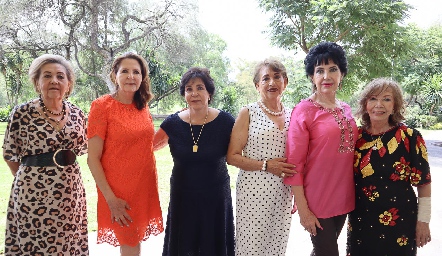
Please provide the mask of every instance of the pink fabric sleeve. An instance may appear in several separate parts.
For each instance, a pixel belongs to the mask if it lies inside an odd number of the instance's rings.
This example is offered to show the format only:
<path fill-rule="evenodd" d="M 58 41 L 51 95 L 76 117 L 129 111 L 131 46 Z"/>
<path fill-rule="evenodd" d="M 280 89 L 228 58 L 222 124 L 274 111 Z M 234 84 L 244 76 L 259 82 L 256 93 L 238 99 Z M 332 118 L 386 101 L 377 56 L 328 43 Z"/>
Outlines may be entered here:
<path fill-rule="evenodd" d="M 284 184 L 289 185 L 303 185 L 305 172 L 306 171 L 305 166 L 309 145 L 309 130 L 308 132 L 305 116 L 305 111 L 306 111 L 303 107 L 304 104 L 299 104 L 293 109 L 290 121 L 287 140 L 286 143 L 286 152 L 287 162 L 296 166 L 295 170 L 298 172 L 294 176 L 285 178 L 284 180 Z"/>
<path fill-rule="evenodd" d="M 95 100 L 92 102 L 90 112 L 88 118 L 87 135 L 88 139 L 89 139 L 97 135 L 98 136 L 104 140 L 105 140 L 106 137 L 108 118 L 106 111 L 107 109 L 103 103 L 106 103 L 100 100 L 103 98 L 98 98 L 100 99 Z"/>

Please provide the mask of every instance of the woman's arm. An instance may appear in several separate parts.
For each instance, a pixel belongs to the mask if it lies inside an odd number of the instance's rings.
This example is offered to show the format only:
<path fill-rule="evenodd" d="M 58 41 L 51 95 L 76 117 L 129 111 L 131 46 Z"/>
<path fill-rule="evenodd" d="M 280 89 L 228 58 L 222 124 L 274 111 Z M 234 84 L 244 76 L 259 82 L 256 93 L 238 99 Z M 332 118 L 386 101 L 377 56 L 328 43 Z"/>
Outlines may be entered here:
<path fill-rule="evenodd" d="M 161 149 L 167 145 L 168 145 L 168 140 L 169 138 L 165 131 L 161 128 L 159 128 L 155 134 L 154 136 L 153 145 L 153 150 L 156 151 Z"/>
<path fill-rule="evenodd" d="M 9 168 L 13 176 L 15 176 L 19 168 L 20 164 L 19 162 L 14 162 L 6 160 L 5 161 Z M 3 151 L 3 156 L 4 154 L 4 149 Z"/>
<path fill-rule="evenodd" d="M 127 213 L 126 209 L 130 210 L 130 208 L 126 201 L 122 199 L 116 197 L 106 178 L 101 162 L 104 140 L 96 135 L 88 140 L 88 154 L 87 163 L 97 185 L 104 197 L 108 205 L 111 212 L 111 219 L 112 223 L 116 220 L 121 226 L 124 225 L 128 226 L 132 220 L 128 213 Z"/>
<path fill-rule="evenodd" d="M 247 108 L 242 108 L 237 118 L 233 127 L 229 145 L 227 155 L 227 164 L 235 166 L 246 171 L 258 171 L 262 169 L 264 161 L 257 160 L 248 158 L 242 155 L 242 152 L 246 144 L 248 139 L 249 125 L 250 120 L 249 117 L 249 112 Z M 291 169 L 296 166 L 289 164 L 285 163 L 286 158 L 276 158 L 267 161 L 267 166 L 266 170 L 271 173 L 280 177 L 283 172 L 288 176 L 292 176 L 295 171 Z"/>
<path fill-rule="evenodd" d="M 418 247 L 422 247 L 431 241 L 431 235 L 429 227 L 429 223 L 431 214 L 431 183 L 430 183 L 417 187 L 418 197 L 418 220 L 416 226 L 416 235 L 415 239 Z"/>
<path fill-rule="evenodd" d="M 304 192 L 304 188 L 303 185 L 294 185 L 296 186 L 292 186 L 292 192 L 294 196 L 297 208 L 300 218 L 300 222 L 304 229 L 314 236 L 316 236 L 317 232 L 316 228 L 318 228 L 322 229 L 322 227 L 316 216 L 310 211 Z"/>

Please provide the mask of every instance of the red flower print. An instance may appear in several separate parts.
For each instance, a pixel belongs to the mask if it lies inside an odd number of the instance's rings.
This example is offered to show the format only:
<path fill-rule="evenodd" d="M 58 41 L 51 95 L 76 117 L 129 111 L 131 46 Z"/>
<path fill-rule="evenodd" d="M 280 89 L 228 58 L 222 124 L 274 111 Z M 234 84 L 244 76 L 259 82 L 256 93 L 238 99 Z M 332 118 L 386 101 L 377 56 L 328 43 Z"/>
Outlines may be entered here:
<path fill-rule="evenodd" d="M 393 166 L 395 168 L 395 172 L 389 178 L 395 181 L 399 180 L 398 179 L 397 180 L 398 176 L 400 181 L 401 180 L 403 180 L 407 181 L 411 171 L 409 166 L 410 162 L 407 162 L 404 157 L 401 157 L 400 162 L 395 162 Z"/>
<path fill-rule="evenodd" d="M 414 167 L 413 167 L 411 171 L 410 180 L 411 184 L 415 184 L 413 185 L 419 184 L 420 181 L 422 177 L 421 178 L 422 172 L 418 170 Z"/>
<path fill-rule="evenodd" d="M 408 239 L 407 237 L 403 235 L 404 236 L 402 236 L 397 239 L 397 243 L 401 246 L 407 245 L 408 243 Z"/>
<path fill-rule="evenodd" d="M 400 180 L 400 176 L 395 173 L 393 173 L 390 175 L 390 179 L 393 181 L 397 181 Z"/>
<path fill-rule="evenodd" d="M 396 224 L 395 219 L 396 221 L 399 217 L 399 215 L 397 215 L 398 211 L 399 210 L 395 208 L 391 208 L 391 209 L 379 215 L 379 222 L 386 226 L 395 226 Z"/>
<path fill-rule="evenodd" d="M 362 189 L 364 193 L 368 198 L 370 201 L 374 201 L 375 199 L 379 197 L 379 193 L 376 190 L 376 186 L 371 185 L 368 187 L 363 187 Z"/>

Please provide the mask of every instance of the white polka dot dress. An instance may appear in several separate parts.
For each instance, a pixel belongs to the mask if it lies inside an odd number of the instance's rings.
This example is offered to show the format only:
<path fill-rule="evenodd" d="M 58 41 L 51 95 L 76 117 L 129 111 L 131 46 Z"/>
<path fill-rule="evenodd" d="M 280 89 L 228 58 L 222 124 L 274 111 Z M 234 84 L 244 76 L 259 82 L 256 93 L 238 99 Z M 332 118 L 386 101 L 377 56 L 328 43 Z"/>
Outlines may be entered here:
<path fill-rule="evenodd" d="M 291 210 L 292 204 L 290 187 L 283 184 L 282 178 L 265 171 L 246 171 L 240 170 L 237 181 L 236 200 L 236 256 L 270 256 L 285 255 L 290 230 L 291 218 Z M 250 119 L 248 141 L 243 151 L 244 156 L 253 159 L 261 160 L 285 157 L 285 145 L 291 113 L 291 109 L 285 108 L 285 125 L 282 131 L 274 124 L 260 108 L 256 102 L 247 106 Z"/>

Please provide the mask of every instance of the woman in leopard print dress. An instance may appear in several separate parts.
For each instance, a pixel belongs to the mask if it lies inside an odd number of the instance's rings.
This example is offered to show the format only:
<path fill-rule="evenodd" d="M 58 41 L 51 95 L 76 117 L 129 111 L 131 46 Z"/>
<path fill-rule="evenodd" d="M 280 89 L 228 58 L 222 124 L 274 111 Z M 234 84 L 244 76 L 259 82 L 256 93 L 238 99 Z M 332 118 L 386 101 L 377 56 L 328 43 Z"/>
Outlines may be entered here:
<path fill-rule="evenodd" d="M 86 204 L 86 198 L 79 166 L 75 160 L 76 156 L 86 153 L 85 118 L 81 110 L 65 100 L 72 91 L 75 79 L 71 65 L 62 56 L 45 54 L 34 60 L 30 67 L 29 73 L 30 79 L 40 97 L 18 106 L 13 109 L 5 134 L 3 148 L 3 156 L 15 178 L 12 187 L 7 212 L 5 243 L 5 255 L 88 255 L 87 215 Z"/>

